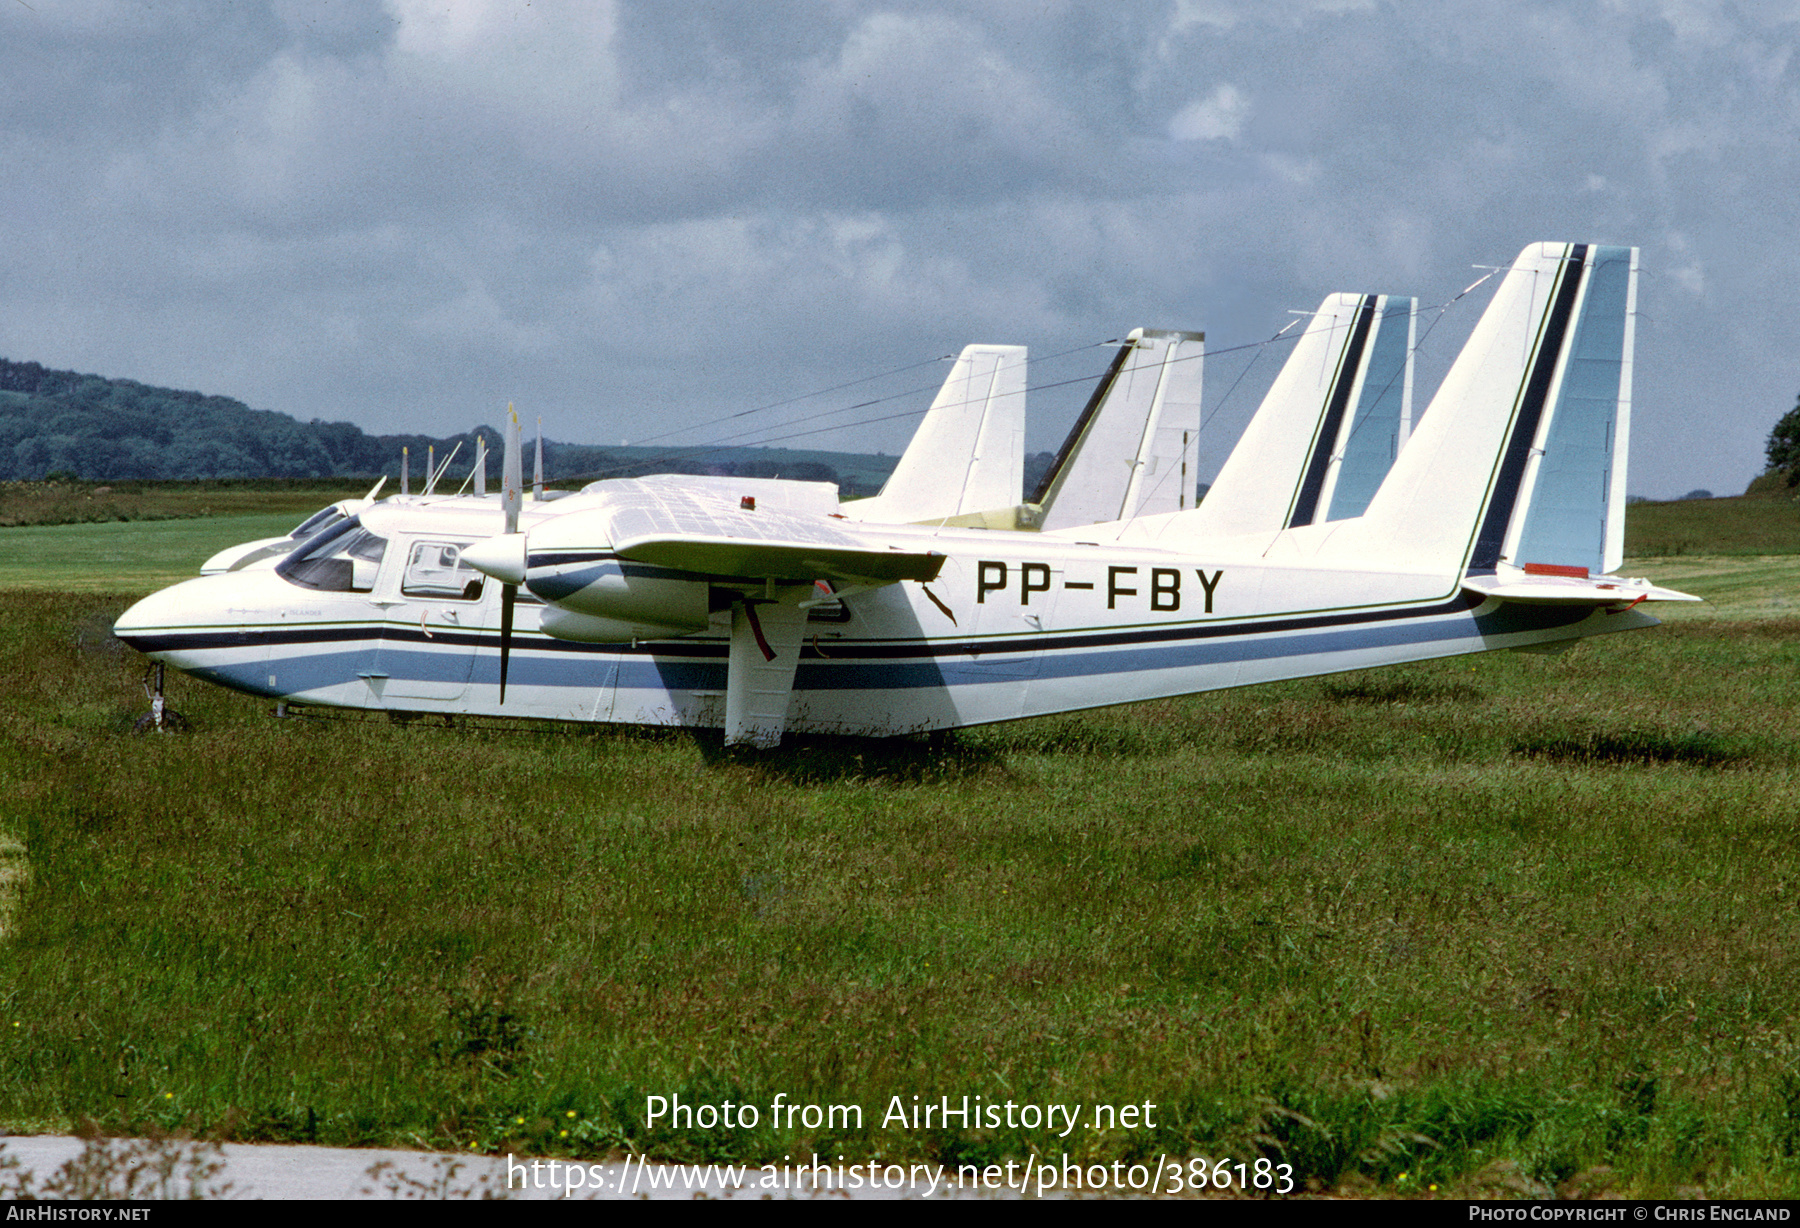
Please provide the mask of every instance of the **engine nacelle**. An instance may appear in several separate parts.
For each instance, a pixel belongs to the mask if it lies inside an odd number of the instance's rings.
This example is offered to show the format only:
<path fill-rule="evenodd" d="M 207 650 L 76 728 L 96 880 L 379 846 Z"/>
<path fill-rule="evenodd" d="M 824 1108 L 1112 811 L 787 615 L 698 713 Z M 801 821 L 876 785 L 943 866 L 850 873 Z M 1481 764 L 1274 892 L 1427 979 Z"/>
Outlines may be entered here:
<path fill-rule="evenodd" d="M 597 557 L 543 556 L 533 552 L 525 587 L 554 608 L 619 624 L 652 628 L 651 635 L 687 634 L 706 629 L 710 618 L 709 584 L 705 579 L 632 562 L 608 555 Z M 589 642 L 618 642 L 616 638 Z"/>
<path fill-rule="evenodd" d="M 540 617 L 540 628 L 546 634 L 559 639 L 585 643 L 615 644 L 647 639 L 662 639 L 683 636 L 705 628 L 688 625 L 659 625 L 602 617 L 548 605 Z"/>

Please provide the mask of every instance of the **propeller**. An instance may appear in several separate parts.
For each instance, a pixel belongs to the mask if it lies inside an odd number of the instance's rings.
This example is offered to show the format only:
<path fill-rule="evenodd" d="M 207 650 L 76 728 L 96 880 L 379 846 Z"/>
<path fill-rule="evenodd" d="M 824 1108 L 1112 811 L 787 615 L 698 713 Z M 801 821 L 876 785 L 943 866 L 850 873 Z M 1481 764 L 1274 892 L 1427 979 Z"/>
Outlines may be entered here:
<path fill-rule="evenodd" d="M 537 421 L 537 430 L 535 444 L 534 477 L 533 481 L 534 501 L 541 502 L 544 497 L 544 460 L 543 453 L 542 420 L 540 415 Z"/>
<path fill-rule="evenodd" d="M 523 503 L 520 423 L 513 404 L 509 402 L 502 468 L 502 489 L 501 502 L 504 520 L 504 533 L 509 538 L 516 538 Z M 499 704 L 504 704 L 509 664 L 510 645 L 519 580 L 524 579 L 521 573 L 516 580 L 502 582 Z M 522 565 L 524 552 L 520 541 L 519 557 Z"/>
<path fill-rule="evenodd" d="M 460 439 L 442 464 L 433 468 L 433 463 L 430 458 L 434 455 L 434 448 L 428 448 L 428 479 L 426 488 L 424 493 L 429 496 L 434 493 L 436 485 L 443 477 L 459 452 L 463 442 Z"/>

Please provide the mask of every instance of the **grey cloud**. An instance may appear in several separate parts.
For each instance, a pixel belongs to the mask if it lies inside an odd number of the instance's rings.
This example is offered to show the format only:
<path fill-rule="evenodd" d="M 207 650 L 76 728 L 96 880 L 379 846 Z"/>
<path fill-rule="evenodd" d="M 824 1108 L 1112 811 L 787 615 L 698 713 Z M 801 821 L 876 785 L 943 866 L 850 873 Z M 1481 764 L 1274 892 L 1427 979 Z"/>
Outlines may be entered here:
<path fill-rule="evenodd" d="M 1365 288 L 1443 301 L 1533 238 L 1596 239 L 1646 248 L 1633 487 L 1653 494 L 1742 485 L 1794 389 L 1792 285 L 1800 259 L 1789 238 L 1800 110 L 1791 8 L 1665 3 L 1453 5 L 1141 3 L 1112 8 L 962 3 L 552 6 L 501 3 L 314 6 L 280 0 L 270 5 L 0 9 L 0 193 L 10 225 L 0 244 L 0 353 L 229 394 L 304 416 L 350 416 L 374 429 L 458 429 L 524 397 L 579 424 L 552 433 L 600 439 L 637 435 L 984 341 L 1029 343 L 1042 355 L 1144 326 L 1205 327 L 1216 348 L 1266 337 L 1329 290 Z M 1440 371 L 1480 302 L 1447 315 L 1426 356 Z M 1261 359 L 1216 421 L 1242 423 L 1274 355 Z M 1243 359 L 1227 356 L 1209 368 L 1209 398 L 1223 395 Z"/>

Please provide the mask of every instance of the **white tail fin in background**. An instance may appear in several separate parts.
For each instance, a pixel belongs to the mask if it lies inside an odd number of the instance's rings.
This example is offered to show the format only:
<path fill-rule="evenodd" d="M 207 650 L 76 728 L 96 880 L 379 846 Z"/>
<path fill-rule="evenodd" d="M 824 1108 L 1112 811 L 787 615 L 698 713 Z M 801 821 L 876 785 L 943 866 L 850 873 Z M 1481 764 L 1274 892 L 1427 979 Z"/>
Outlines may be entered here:
<path fill-rule="evenodd" d="M 1130 333 L 1030 500 L 1039 509 L 1029 517 L 1040 530 L 1055 530 L 1191 509 L 1195 504 L 1204 348 L 1204 333 L 1138 329 Z"/>
<path fill-rule="evenodd" d="M 1277 532 L 1282 529 L 1360 515 L 1405 444 L 1411 421 L 1414 298 L 1341 293 L 1326 296 L 1207 494 L 1196 519 L 1200 532 L 1225 536 Z"/>
<path fill-rule="evenodd" d="M 1344 523 L 1324 544 L 1322 553 L 1382 561 L 1397 568 L 1489 575 L 1512 568 L 1569 575 L 1609 572 L 1621 562 L 1626 463 L 1636 304 L 1637 252 L 1635 248 L 1541 243 L 1528 246 L 1514 263 L 1401 455 L 1360 519 Z"/>
<path fill-rule="evenodd" d="M 1326 472 L 1315 509 L 1315 518 L 1328 522 L 1361 515 L 1402 449 L 1411 430 L 1416 312 L 1416 298 L 1393 296 L 1369 296 L 1370 331 L 1335 441 L 1330 441 L 1328 430 L 1321 433 L 1321 444 L 1331 442 Z"/>
<path fill-rule="evenodd" d="M 844 513 L 853 519 L 900 523 L 941 522 L 959 516 L 1018 505 L 1022 498 L 1026 363 L 1026 346 L 966 346 L 879 496 L 844 504 Z"/>

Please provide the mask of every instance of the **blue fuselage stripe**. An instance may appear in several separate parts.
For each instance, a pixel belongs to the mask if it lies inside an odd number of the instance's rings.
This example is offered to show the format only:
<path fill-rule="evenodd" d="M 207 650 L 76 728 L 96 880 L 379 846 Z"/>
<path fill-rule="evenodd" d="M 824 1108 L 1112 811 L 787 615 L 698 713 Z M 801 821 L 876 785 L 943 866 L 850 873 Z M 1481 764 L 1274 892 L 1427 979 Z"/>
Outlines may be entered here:
<path fill-rule="evenodd" d="M 796 691 L 888 690 L 1194 668 L 1288 657 L 1306 657 L 1547 630 L 1573 625 L 1589 616 L 1588 608 L 1506 605 L 1477 617 L 1471 597 L 1427 607 L 1267 622 L 953 643 L 867 644 L 841 640 L 806 647 L 794 681 Z M 237 662 L 194 665 L 191 672 L 222 684 L 262 694 L 289 694 L 326 689 L 369 673 L 410 682 L 495 684 L 498 679 L 498 637 L 469 635 L 399 637 L 360 630 L 350 640 L 340 628 L 311 639 L 295 628 L 267 638 L 268 656 Z M 635 645 L 574 644 L 535 636 L 513 646 L 509 685 L 589 691 L 599 687 L 723 690 L 728 646 L 720 640 L 688 640 Z M 326 645 L 342 646 L 338 651 L 304 651 Z"/>

